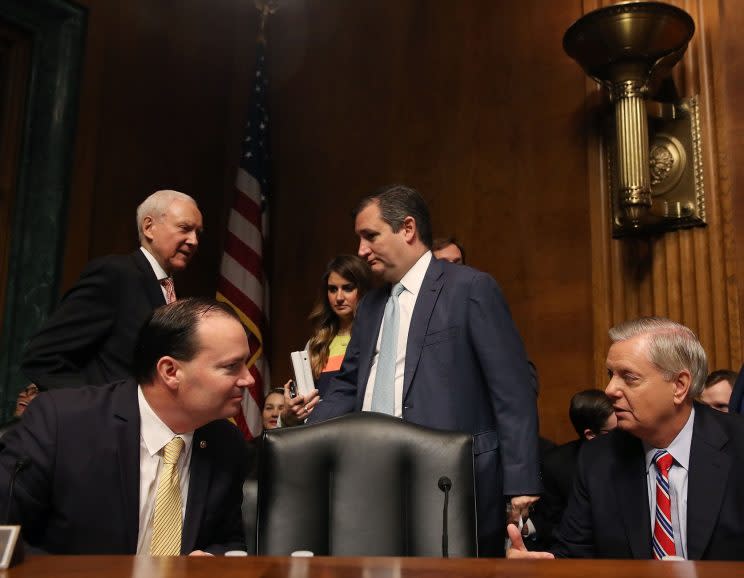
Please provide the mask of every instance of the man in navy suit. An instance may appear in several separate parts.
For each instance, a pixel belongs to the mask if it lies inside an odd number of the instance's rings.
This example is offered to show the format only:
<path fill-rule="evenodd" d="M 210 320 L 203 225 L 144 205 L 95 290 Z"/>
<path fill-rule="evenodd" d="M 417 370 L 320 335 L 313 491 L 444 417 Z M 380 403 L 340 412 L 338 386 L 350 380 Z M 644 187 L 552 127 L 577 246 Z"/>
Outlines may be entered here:
<path fill-rule="evenodd" d="M 131 377 L 133 351 L 139 330 L 155 308 L 166 303 L 167 290 L 161 283 L 172 282 L 172 276 L 185 269 L 197 250 L 202 227 L 202 216 L 194 200 L 186 194 L 170 190 L 161 190 L 149 196 L 137 209 L 137 224 L 141 247 L 128 255 L 112 255 L 93 260 L 86 267 L 77 283 L 64 296 L 59 306 L 28 344 L 23 356 L 22 369 L 26 376 L 42 390 L 112 382 Z"/>
<path fill-rule="evenodd" d="M 508 553 L 509 557 L 542 557 L 623 558 L 646 559 L 673 556 L 691 560 L 743 560 L 744 556 L 744 423 L 741 417 L 720 412 L 694 401 L 703 389 L 707 373 L 706 355 L 696 336 L 686 327 L 664 318 L 641 318 L 610 329 L 611 344 L 606 362 L 610 380 L 605 391 L 612 401 L 618 425 L 615 430 L 586 444 L 580 452 L 572 495 L 556 536 L 557 542 L 551 553 L 525 552 L 518 530 L 510 525 L 509 534 L 515 546 Z M 668 464 L 658 467 L 656 460 L 669 459 L 665 454 L 672 455 Z"/>
<path fill-rule="evenodd" d="M 19 422 L 0 442 L 0 511 L 9 513 L 10 522 L 21 523 L 24 540 L 36 550 L 54 554 L 214 554 L 244 547 L 241 515 L 242 487 L 246 466 L 244 441 L 238 429 L 225 419 L 240 412 L 243 390 L 254 382 L 246 366 L 250 351 L 245 331 L 233 309 L 212 299 L 184 299 L 157 309 L 142 330 L 136 347 L 134 367 L 137 381 L 127 380 L 112 384 L 60 389 L 40 393 Z M 166 471 L 166 453 L 173 442 L 180 447 L 173 462 L 178 476 L 166 478 L 178 490 L 178 498 L 160 499 Z M 165 534 L 155 529 L 161 502 L 178 505 L 169 510 L 182 527 L 165 526 Z M 170 551 L 155 550 L 156 536 L 169 538 Z M 16 478 L 12 503 L 7 507 L 11 479 Z"/>
<path fill-rule="evenodd" d="M 422 197 L 414 190 L 397 184 L 378 191 L 361 202 L 355 214 L 355 228 L 360 241 L 358 253 L 386 284 L 368 293 L 359 305 L 348 349 L 338 377 L 332 380 L 323 401 L 301 399 L 291 404 L 298 417 L 312 423 L 355 411 L 377 410 L 374 402 L 376 384 L 384 310 L 391 295 L 391 285 L 401 284 L 393 383 L 387 384 L 391 391 L 390 413 L 409 422 L 435 428 L 467 432 L 474 435 L 480 556 L 503 554 L 505 515 L 504 496 L 508 496 L 514 516 L 524 515 L 540 491 L 538 457 L 538 429 L 536 394 L 522 343 L 500 289 L 491 276 L 471 268 L 434 259 L 430 250 L 432 239 L 429 211 Z"/>

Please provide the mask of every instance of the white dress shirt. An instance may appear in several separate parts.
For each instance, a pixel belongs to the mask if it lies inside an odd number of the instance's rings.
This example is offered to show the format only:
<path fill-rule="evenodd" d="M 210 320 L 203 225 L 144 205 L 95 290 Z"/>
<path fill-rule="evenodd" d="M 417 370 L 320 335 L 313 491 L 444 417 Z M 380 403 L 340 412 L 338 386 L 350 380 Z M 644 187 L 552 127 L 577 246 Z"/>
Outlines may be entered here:
<path fill-rule="evenodd" d="M 395 377 L 394 391 L 395 399 L 394 416 L 401 418 L 403 413 L 403 390 L 406 350 L 409 331 L 413 312 L 419 292 L 432 257 L 432 253 L 427 250 L 403 277 L 400 282 L 404 288 L 398 299 L 399 303 L 399 327 L 396 352 Z M 371 369 L 366 388 L 362 410 L 370 412 L 371 406 L 384 321 L 379 331 L 373 356 Z"/>
<path fill-rule="evenodd" d="M 673 529 L 676 555 L 687 559 L 686 539 L 687 535 L 687 503 L 689 462 L 695 411 L 693 407 L 686 424 L 667 448 L 656 448 L 644 443 L 648 496 L 652 538 L 655 521 L 656 497 L 656 467 L 653 462 L 653 458 L 658 449 L 664 449 L 675 458 L 669 472 L 669 477 L 672 525 Z"/>
<path fill-rule="evenodd" d="M 145 248 L 141 246 L 140 249 L 150 264 L 159 282 L 169 277 L 168 273 L 164 270 L 152 254 Z M 167 304 L 167 292 L 164 286 L 161 283 L 160 287 Z"/>
<path fill-rule="evenodd" d="M 141 424 L 140 429 L 140 465 L 139 526 L 137 548 L 137 555 L 149 555 L 158 478 L 161 467 L 164 447 L 176 434 L 170 430 L 154 412 L 143 395 L 141 386 L 138 386 L 138 400 Z M 192 450 L 193 432 L 178 434 L 184 441 L 184 446 L 177 464 L 182 500 L 182 516 L 185 516 L 190 476 L 189 468 Z"/>

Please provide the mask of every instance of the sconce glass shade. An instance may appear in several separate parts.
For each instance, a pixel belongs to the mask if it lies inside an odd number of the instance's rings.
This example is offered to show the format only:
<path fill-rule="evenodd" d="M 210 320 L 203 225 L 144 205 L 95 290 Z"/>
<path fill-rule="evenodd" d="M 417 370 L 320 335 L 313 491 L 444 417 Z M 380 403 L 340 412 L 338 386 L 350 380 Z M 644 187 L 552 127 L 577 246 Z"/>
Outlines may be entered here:
<path fill-rule="evenodd" d="M 649 155 L 648 123 L 645 100 L 653 84 L 669 74 L 672 68 L 682 57 L 695 30 L 694 22 L 690 15 L 677 7 L 659 2 L 630 2 L 612 5 L 590 12 L 575 22 L 565 33 L 563 43 L 565 52 L 580 64 L 587 74 L 608 88 L 615 107 L 615 120 L 617 144 L 618 191 L 623 209 L 625 226 L 639 228 L 651 219 L 650 210 L 652 203 Z"/>

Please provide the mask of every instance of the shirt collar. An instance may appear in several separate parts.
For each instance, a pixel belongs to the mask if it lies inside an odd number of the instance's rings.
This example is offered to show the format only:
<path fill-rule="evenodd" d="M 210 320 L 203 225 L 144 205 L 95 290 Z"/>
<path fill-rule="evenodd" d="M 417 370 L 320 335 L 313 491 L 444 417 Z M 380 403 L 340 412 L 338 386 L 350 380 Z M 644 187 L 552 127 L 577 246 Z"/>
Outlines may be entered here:
<path fill-rule="evenodd" d="M 406 290 L 413 294 L 415 298 L 419 292 L 432 257 L 431 251 L 427 251 L 416 262 L 403 277 L 400 282 Z"/>
<path fill-rule="evenodd" d="M 169 276 L 155 258 L 145 247 L 141 246 L 140 249 L 150 264 L 156 276 L 159 281 L 168 278 Z"/>
<path fill-rule="evenodd" d="M 689 462 L 694 420 L 695 410 L 693 407 L 686 423 L 682 429 L 666 449 L 673 457 L 676 465 L 681 465 L 684 469 L 689 471 Z M 644 442 L 646 469 L 647 473 L 653 462 L 653 457 L 659 448 L 655 448 Z"/>
<path fill-rule="evenodd" d="M 190 449 L 191 444 L 193 440 L 193 432 L 178 434 L 174 433 L 157 415 L 147 401 L 142 391 L 142 387 L 138 385 L 138 401 L 141 424 L 140 428 L 141 436 L 144 442 L 148 452 L 151 457 L 158 453 L 161 449 L 177 435 L 184 440 L 184 448 L 181 455 L 186 455 Z"/>

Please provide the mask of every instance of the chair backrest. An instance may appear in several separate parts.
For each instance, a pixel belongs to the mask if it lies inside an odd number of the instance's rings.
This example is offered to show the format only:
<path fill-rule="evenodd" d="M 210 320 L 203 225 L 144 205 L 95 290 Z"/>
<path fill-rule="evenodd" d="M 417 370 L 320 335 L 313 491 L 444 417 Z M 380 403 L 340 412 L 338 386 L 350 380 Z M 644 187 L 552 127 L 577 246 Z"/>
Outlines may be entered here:
<path fill-rule="evenodd" d="M 258 555 L 287 555 L 296 550 L 308 550 L 317 555 L 441 556 L 444 494 L 438 483 L 442 475 L 450 478 L 448 522 L 448 546 L 450 557 L 477 556 L 476 522 L 472 444 L 472 436 L 464 433 L 435 430 L 408 423 L 390 416 L 365 412 L 352 414 L 315 425 L 265 431 L 260 459 L 258 500 L 257 549 Z"/>

